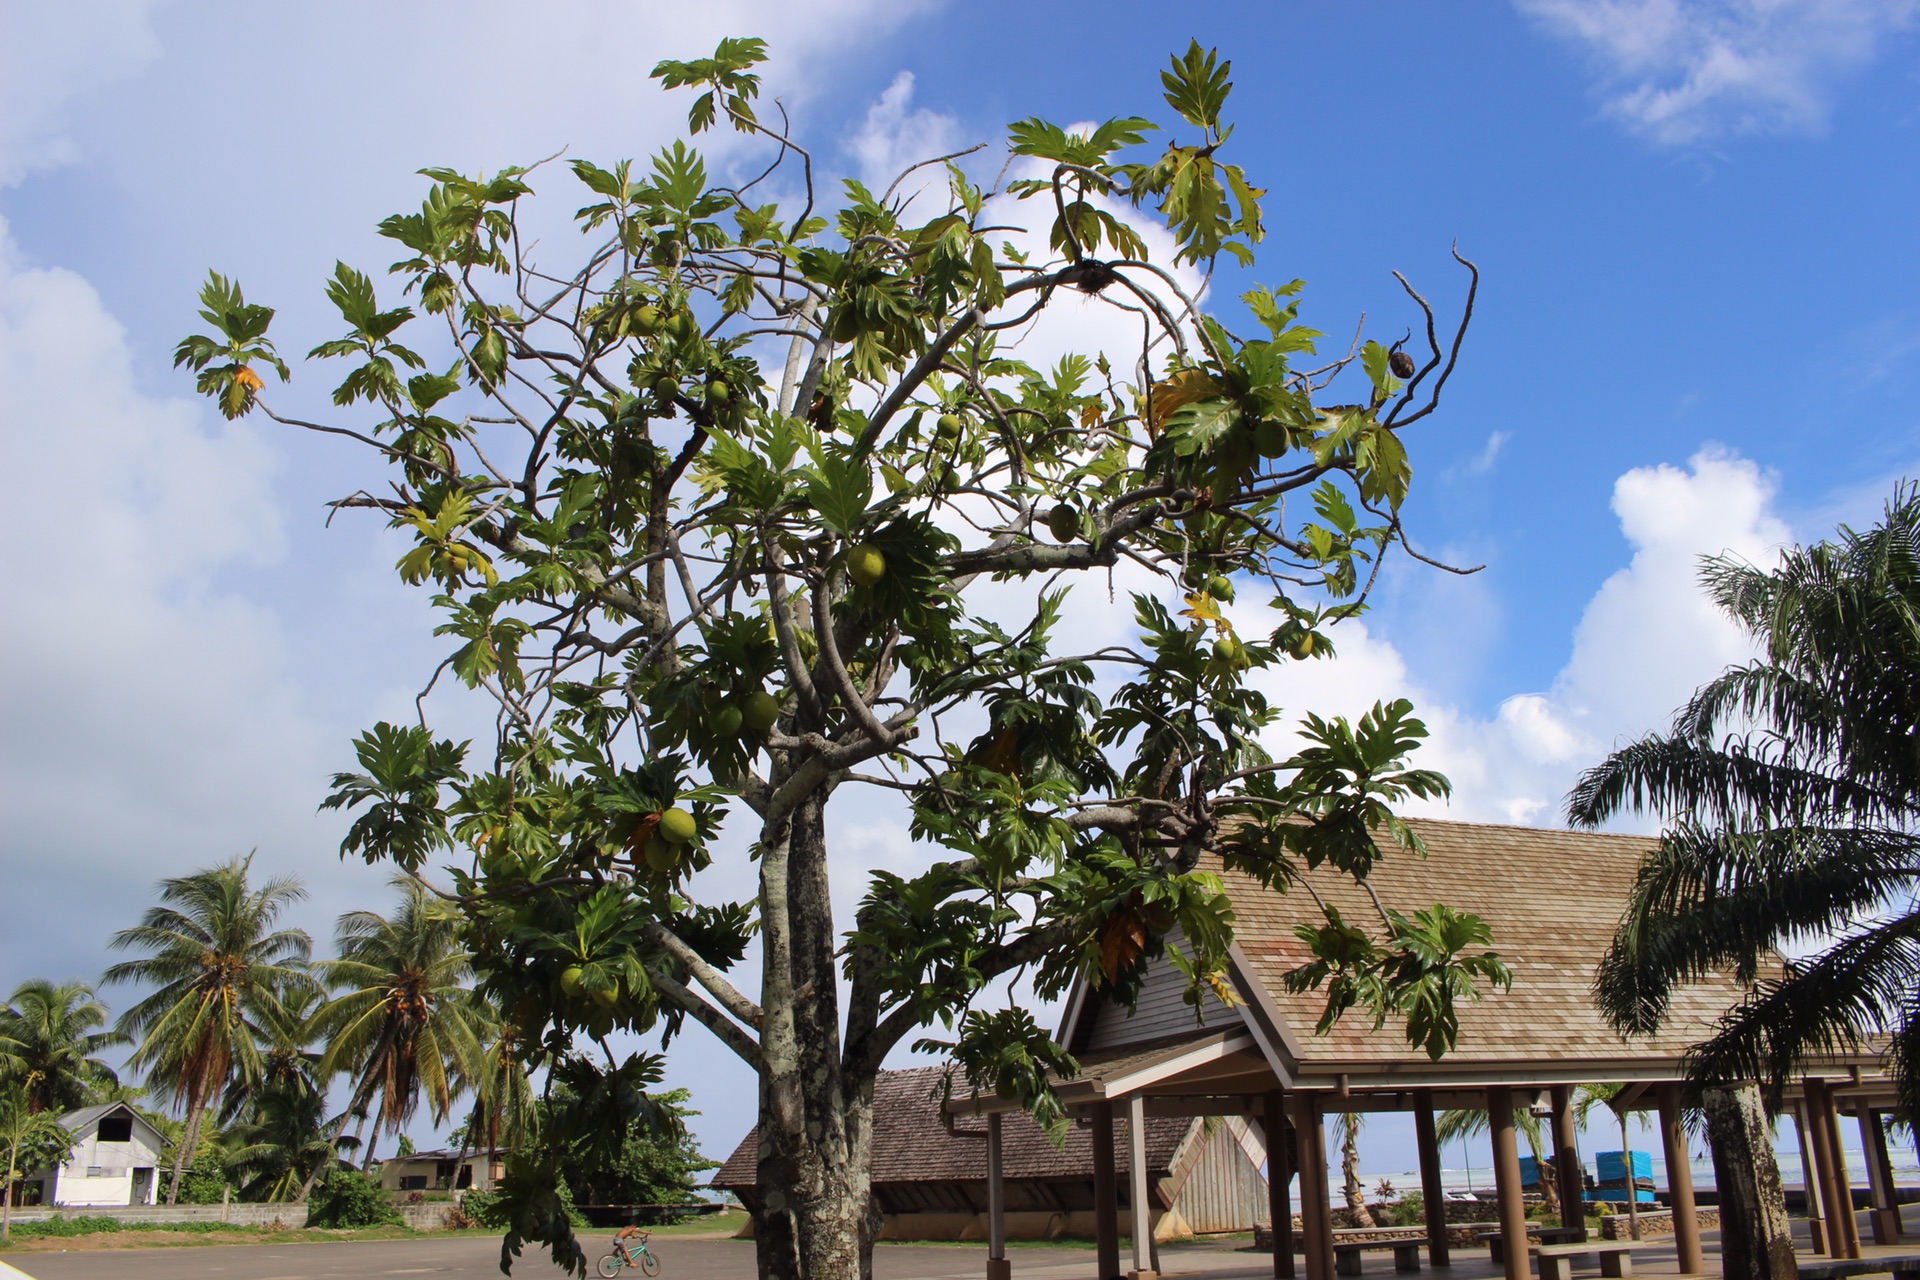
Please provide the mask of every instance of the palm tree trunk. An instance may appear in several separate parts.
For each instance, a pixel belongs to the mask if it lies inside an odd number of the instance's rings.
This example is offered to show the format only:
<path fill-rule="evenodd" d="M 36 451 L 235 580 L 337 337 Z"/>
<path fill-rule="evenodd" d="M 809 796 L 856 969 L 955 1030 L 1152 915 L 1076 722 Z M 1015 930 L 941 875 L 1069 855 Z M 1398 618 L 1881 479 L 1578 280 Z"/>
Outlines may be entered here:
<path fill-rule="evenodd" d="M 1359 1155 L 1357 1145 L 1358 1123 L 1350 1123 L 1343 1127 L 1342 1160 L 1345 1199 L 1355 1227 L 1372 1227 L 1376 1225 L 1365 1202 L 1364 1187 L 1359 1171 Z"/>
<path fill-rule="evenodd" d="M 1637 1206 L 1637 1183 L 1630 1145 L 1627 1116 L 1625 1112 L 1618 1113 L 1622 1138 L 1622 1153 L 1625 1169 L 1628 1194 L 1628 1210 L 1630 1238 L 1638 1242 L 1641 1238 Z"/>
<path fill-rule="evenodd" d="M 328 1141 L 327 1154 L 306 1177 L 296 1198 L 296 1203 L 304 1203 L 323 1172 L 337 1160 L 337 1145 L 349 1122 L 357 1113 L 362 1126 L 365 1122 L 364 1108 L 371 1096 L 373 1088 L 373 1076 L 370 1070 L 361 1080 Z M 356 1138 L 360 1131 L 356 1128 Z"/>
<path fill-rule="evenodd" d="M 0 1241 L 6 1241 L 10 1239 L 11 1208 L 13 1203 L 15 1183 L 17 1151 L 17 1147 L 10 1147 L 5 1182 L 0 1185 Z"/>
<path fill-rule="evenodd" d="M 206 1109 L 205 1089 L 197 1082 L 190 1093 L 185 1132 L 176 1153 L 171 1172 L 171 1179 L 166 1204 L 170 1208 L 176 1204 L 184 1169 L 191 1160 L 193 1150 L 197 1145 Z"/>

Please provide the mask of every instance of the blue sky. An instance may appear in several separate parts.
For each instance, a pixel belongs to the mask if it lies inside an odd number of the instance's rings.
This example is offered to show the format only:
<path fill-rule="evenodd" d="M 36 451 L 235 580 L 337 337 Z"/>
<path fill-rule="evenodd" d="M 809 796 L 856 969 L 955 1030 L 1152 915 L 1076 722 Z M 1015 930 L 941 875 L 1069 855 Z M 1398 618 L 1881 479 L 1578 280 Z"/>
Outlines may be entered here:
<path fill-rule="evenodd" d="M 955 143 L 996 142 L 1009 119 L 1157 112 L 1156 71 L 1193 37 L 1233 58 L 1237 157 L 1267 189 L 1269 238 L 1253 277 L 1223 272 L 1211 295 L 1225 310 L 1245 283 L 1305 277 L 1319 328 L 1407 323 L 1394 267 L 1448 309 L 1461 297 L 1452 243 L 1484 269 L 1480 309 L 1444 411 L 1413 434 L 1412 534 L 1424 550 L 1488 568 L 1464 580 L 1401 564 L 1335 664 L 1316 664 L 1274 682 L 1287 707 L 1350 712 L 1383 694 L 1410 693 L 1436 727 L 1431 762 L 1456 778 L 1455 817 L 1551 824 L 1568 780 L 1620 736 L 1645 730 L 1742 647 L 1693 592 L 1695 558 L 1728 549 L 1750 556 L 1872 515 L 1915 462 L 1920 305 L 1912 210 L 1920 207 L 1920 5 L 1892 0 L 1549 0 L 1457 6 L 827 3 L 255 6 L 116 0 L 56 5 L 0 0 L 0 431 L 9 486 L 0 632 L 0 982 L 97 974 L 109 932 L 134 920 L 153 880 L 258 846 L 261 866 L 301 872 L 314 892 L 300 919 L 322 938 L 335 914 L 382 898 L 380 873 L 335 860 L 339 825 L 313 808 L 352 731 L 401 713 L 437 655 L 420 603 L 392 580 L 388 535 L 357 521 L 323 528 L 322 502 L 364 481 L 347 451 L 211 415 L 168 364 L 208 267 L 240 276 L 252 296 L 280 307 L 289 351 L 327 337 L 319 284 L 337 256 L 376 269 L 388 259 L 371 226 L 418 198 L 418 166 L 496 167 L 559 152 L 609 160 L 660 146 L 683 109 L 644 81 L 655 59 L 703 53 L 722 34 L 765 34 L 774 44 L 772 84 L 828 170 L 863 175 Z M 751 1117 L 751 1082 L 716 1050 L 690 1040 L 675 1072 L 710 1115 L 702 1134 L 723 1155 Z M 897 818 L 875 811 L 842 831 L 850 862 L 904 856 Z M 1405 1167 L 1386 1133 L 1380 1167 Z M 287 402 L 312 405 L 318 377 Z"/>

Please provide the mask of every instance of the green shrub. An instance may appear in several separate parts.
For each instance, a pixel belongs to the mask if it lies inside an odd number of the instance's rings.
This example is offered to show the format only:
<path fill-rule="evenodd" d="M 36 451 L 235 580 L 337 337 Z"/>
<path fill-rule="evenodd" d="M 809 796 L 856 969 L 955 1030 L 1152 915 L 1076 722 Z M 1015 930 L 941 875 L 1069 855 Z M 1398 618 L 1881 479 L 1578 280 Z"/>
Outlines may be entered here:
<path fill-rule="evenodd" d="M 307 1226 L 329 1228 L 351 1228 L 403 1224 L 401 1216 L 374 1179 L 359 1170 L 336 1168 L 325 1175 L 311 1195 Z"/>
<path fill-rule="evenodd" d="M 491 1229 L 504 1229 L 507 1224 L 506 1210 L 503 1204 L 503 1197 L 496 1191 L 474 1189 L 468 1191 L 460 1203 L 460 1210 L 466 1217 L 479 1226 Z"/>
<path fill-rule="evenodd" d="M 503 1230 L 510 1226 L 510 1209 L 502 1192 L 477 1189 L 466 1191 L 458 1210 L 475 1226 Z M 555 1190 L 569 1222 L 580 1229 L 589 1225 L 584 1214 L 577 1210 L 571 1189 L 562 1179 Z"/>
<path fill-rule="evenodd" d="M 183 1170 L 177 1203 L 199 1205 L 221 1203 L 229 1188 L 222 1156 L 211 1143 L 204 1143 L 192 1162 Z"/>

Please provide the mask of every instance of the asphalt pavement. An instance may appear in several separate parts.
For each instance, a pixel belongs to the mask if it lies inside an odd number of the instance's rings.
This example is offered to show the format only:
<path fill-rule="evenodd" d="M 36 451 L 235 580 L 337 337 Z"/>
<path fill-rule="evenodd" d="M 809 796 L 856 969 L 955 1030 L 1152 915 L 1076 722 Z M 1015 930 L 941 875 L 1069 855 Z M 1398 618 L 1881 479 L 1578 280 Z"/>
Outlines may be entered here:
<path fill-rule="evenodd" d="M 499 1246 L 495 1239 L 465 1237 L 454 1239 L 47 1252 L 9 1252 L 0 1258 L 34 1280 L 89 1280 L 93 1277 L 148 1280 L 327 1280 L 344 1277 L 446 1277 L 477 1280 L 499 1276 Z M 754 1274 L 754 1245 L 747 1240 L 666 1238 L 654 1247 L 663 1264 L 661 1280 L 749 1280 Z M 985 1272 L 984 1246 L 881 1245 L 875 1253 L 876 1280 L 978 1280 Z M 1255 1254 L 1202 1245 L 1162 1251 L 1166 1275 L 1207 1275 L 1213 1280 L 1272 1274 Z M 1014 1273 L 1024 1280 L 1086 1280 L 1095 1274 L 1095 1258 L 1092 1249 L 1013 1247 Z M 535 1280 L 556 1280 L 565 1274 L 544 1256 L 529 1253 L 513 1266 L 512 1276 Z M 584 1240 L 590 1265 L 606 1248 L 605 1238 L 596 1234 Z"/>

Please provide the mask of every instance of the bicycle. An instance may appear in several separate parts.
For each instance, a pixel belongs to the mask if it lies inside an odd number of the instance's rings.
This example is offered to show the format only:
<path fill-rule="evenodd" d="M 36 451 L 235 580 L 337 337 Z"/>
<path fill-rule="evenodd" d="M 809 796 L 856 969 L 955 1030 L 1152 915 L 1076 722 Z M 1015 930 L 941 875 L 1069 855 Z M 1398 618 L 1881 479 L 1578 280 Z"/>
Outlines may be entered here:
<path fill-rule="evenodd" d="M 627 1228 L 614 1238 L 613 1250 L 598 1261 L 597 1270 L 602 1280 L 613 1280 L 625 1266 L 636 1267 L 645 1277 L 658 1276 L 661 1266 L 658 1257 L 651 1252 L 648 1245 L 650 1231 L 634 1228 Z M 633 1242 L 631 1248 L 628 1243 L 630 1238 Z"/>

